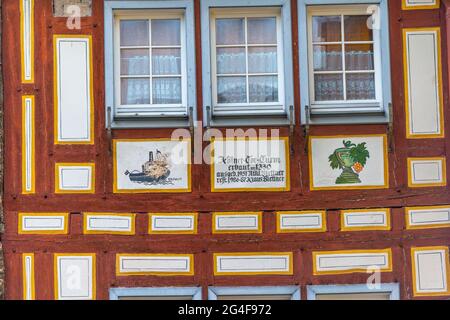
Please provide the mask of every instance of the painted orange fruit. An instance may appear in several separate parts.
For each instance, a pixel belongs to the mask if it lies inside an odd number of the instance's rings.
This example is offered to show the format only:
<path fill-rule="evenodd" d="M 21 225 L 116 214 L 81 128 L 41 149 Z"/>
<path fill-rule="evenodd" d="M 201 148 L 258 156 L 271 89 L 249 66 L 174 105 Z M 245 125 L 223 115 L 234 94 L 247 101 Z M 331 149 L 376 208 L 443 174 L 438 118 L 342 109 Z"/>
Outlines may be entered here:
<path fill-rule="evenodd" d="M 353 165 L 352 169 L 353 167 L 353 169 L 356 173 L 360 173 L 364 168 L 364 167 L 361 163 L 357 162 Z"/>

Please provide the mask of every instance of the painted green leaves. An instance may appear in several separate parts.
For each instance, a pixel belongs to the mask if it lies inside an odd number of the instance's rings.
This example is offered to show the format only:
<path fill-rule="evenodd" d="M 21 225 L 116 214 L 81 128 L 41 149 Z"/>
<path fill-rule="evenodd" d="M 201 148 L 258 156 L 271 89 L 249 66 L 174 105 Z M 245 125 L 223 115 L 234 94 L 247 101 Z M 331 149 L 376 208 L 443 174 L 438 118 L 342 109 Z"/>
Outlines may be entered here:
<path fill-rule="evenodd" d="M 341 169 L 342 173 L 336 180 L 336 184 L 350 184 L 361 183 L 361 180 L 359 178 L 359 174 L 364 168 L 367 162 L 367 159 L 370 158 L 370 154 L 366 146 L 366 142 L 363 142 L 357 145 L 349 141 L 344 140 L 343 143 L 344 147 L 336 149 L 328 158 L 332 169 Z"/>

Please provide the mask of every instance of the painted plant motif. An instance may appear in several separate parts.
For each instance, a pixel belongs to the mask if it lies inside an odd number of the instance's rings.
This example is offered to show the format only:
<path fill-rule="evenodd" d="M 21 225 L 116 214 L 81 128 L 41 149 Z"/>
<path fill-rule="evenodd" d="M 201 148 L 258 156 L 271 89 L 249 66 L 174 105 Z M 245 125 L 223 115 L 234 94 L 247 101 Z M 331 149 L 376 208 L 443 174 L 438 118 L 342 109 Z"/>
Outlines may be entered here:
<path fill-rule="evenodd" d="M 344 140 L 343 143 L 344 147 L 336 149 L 329 157 L 330 165 L 332 169 L 338 169 L 342 170 L 342 174 L 336 179 L 336 184 L 356 184 L 361 182 L 359 175 L 364 169 L 368 158 L 370 158 L 370 154 L 366 146 L 366 142 L 361 143 L 357 145 L 349 141 Z"/>
<path fill-rule="evenodd" d="M 154 152 L 152 151 L 149 152 L 149 161 L 145 162 L 142 166 L 142 171 L 134 170 L 131 172 L 127 170 L 124 174 L 129 176 L 130 181 L 150 185 L 173 184 L 169 178 L 171 172 L 169 168 L 169 154 L 164 154 L 157 150 L 156 151 L 156 156 L 154 156 Z"/>

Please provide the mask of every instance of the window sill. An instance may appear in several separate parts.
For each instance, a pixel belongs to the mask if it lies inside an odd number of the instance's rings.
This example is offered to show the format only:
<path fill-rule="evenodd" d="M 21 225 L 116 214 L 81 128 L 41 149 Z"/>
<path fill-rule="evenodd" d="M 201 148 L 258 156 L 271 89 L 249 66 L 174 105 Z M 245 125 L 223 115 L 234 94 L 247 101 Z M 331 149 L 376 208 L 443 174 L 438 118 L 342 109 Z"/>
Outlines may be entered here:
<path fill-rule="evenodd" d="M 330 114 L 315 114 L 313 113 L 310 115 L 309 122 L 310 125 L 323 125 L 346 124 L 350 124 L 348 125 L 357 124 L 385 124 L 389 123 L 389 117 L 387 113 L 383 112 L 379 112 L 375 113 L 352 113 Z"/>
<path fill-rule="evenodd" d="M 290 121 L 288 115 L 285 113 L 281 114 L 265 115 L 245 115 L 213 116 L 210 122 L 210 127 L 240 127 L 263 126 L 285 126 L 290 125 Z"/>
<path fill-rule="evenodd" d="M 189 127 L 189 120 L 187 117 L 179 118 L 169 118 L 157 117 L 153 118 L 149 117 L 141 118 L 115 118 L 111 124 L 111 129 L 134 129 L 157 128 L 185 128 Z"/>

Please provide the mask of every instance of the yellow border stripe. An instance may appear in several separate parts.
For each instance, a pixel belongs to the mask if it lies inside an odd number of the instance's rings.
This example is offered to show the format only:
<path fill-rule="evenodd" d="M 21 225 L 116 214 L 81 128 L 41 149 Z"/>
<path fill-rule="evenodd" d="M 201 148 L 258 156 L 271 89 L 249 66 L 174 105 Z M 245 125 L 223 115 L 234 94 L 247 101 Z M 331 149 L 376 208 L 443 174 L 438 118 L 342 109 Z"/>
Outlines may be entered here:
<path fill-rule="evenodd" d="M 97 234 L 99 235 L 103 234 L 105 235 L 109 234 L 116 235 L 135 235 L 135 220 L 136 214 L 128 213 L 100 213 L 88 212 L 84 212 L 83 215 L 83 234 L 88 234 L 93 235 Z M 131 231 L 118 231 L 98 230 L 89 230 L 87 229 L 88 221 L 88 217 L 103 217 L 105 216 L 111 216 L 126 217 L 130 218 L 131 223 L 130 230 Z"/>
<path fill-rule="evenodd" d="M 444 157 L 411 157 L 407 159 L 408 179 L 408 187 L 411 188 L 415 188 L 436 187 L 442 187 L 447 185 L 446 168 L 446 158 Z M 442 163 L 442 182 L 433 183 L 421 184 L 416 183 L 416 184 L 413 183 L 412 174 L 412 162 L 415 161 L 422 161 L 441 161 Z"/>
<path fill-rule="evenodd" d="M 391 210 L 388 208 L 381 208 L 379 209 L 369 209 L 341 210 L 340 215 L 341 228 L 340 231 L 346 231 L 344 232 L 351 231 L 387 231 L 391 230 Z M 345 213 L 362 213 L 381 212 L 382 210 L 385 214 L 386 220 L 386 226 L 345 226 Z"/>
<path fill-rule="evenodd" d="M 92 275 L 92 299 L 90 300 L 96 300 L 96 254 L 94 253 L 55 253 L 54 256 L 54 296 L 55 300 L 59 300 L 58 290 L 59 286 L 58 271 L 58 258 L 61 257 L 92 257 L 92 271 L 91 269 Z"/>
<path fill-rule="evenodd" d="M 423 10 L 436 9 L 440 8 L 440 0 L 435 0 L 435 4 L 431 4 L 415 5 L 417 6 L 407 4 L 407 0 L 402 0 L 402 10 Z"/>
<path fill-rule="evenodd" d="M 442 84 L 443 78 L 442 73 L 441 34 L 440 27 L 432 27 L 430 28 L 403 28 L 403 59 L 404 79 L 405 101 L 406 129 L 406 138 L 410 139 L 445 138 L 444 112 L 444 104 Z M 437 62 L 439 101 L 440 132 L 435 134 L 410 134 L 410 122 L 409 99 L 409 76 L 407 44 L 407 33 L 412 32 L 422 32 L 425 31 L 432 31 L 436 32 L 438 62 Z"/>
<path fill-rule="evenodd" d="M 210 158 L 211 162 L 210 167 L 210 178 L 211 192 L 223 193 L 230 192 L 290 192 L 290 154 L 289 139 L 288 137 L 266 138 L 237 137 L 233 138 L 216 138 L 211 141 L 210 148 Z M 285 152 L 286 168 L 286 187 L 274 188 L 237 188 L 215 189 L 215 180 L 214 176 L 215 170 L 215 150 L 214 145 L 215 141 L 234 141 L 232 140 L 239 141 L 245 140 L 250 141 L 268 141 L 275 140 L 284 141 Z"/>
<path fill-rule="evenodd" d="M 67 235 L 69 230 L 68 231 L 69 219 L 69 213 L 27 213 L 19 212 L 18 217 L 18 234 L 38 234 L 61 235 Z M 48 217 L 63 216 L 64 218 L 64 229 L 62 230 L 45 230 L 39 231 L 35 230 L 31 231 L 27 231 L 23 229 L 23 217 L 25 216 L 40 217 Z"/>
<path fill-rule="evenodd" d="M 212 217 L 212 233 L 215 234 L 239 234 L 258 233 L 262 233 L 262 218 L 263 212 L 213 212 Z M 257 224 L 257 229 L 250 229 L 228 230 L 217 230 L 216 219 L 216 217 L 223 216 L 247 216 L 250 215 L 256 216 L 258 225 Z"/>
<path fill-rule="evenodd" d="M 326 211 L 322 210 L 316 211 L 312 210 L 310 211 L 278 211 L 274 214 L 276 214 L 276 225 L 277 233 L 304 233 L 323 232 L 327 232 L 327 224 Z M 310 214 L 320 214 L 322 221 L 322 228 L 309 228 L 301 229 L 291 228 L 293 229 L 285 228 L 281 229 L 281 215 L 308 215 Z"/>
<path fill-rule="evenodd" d="M 442 228 L 449 228 L 450 226 L 450 222 L 445 224 L 433 224 L 433 223 L 417 225 L 412 226 L 410 223 L 410 211 L 415 210 L 421 210 L 419 211 L 430 209 L 428 210 L 439 209 L 446 209 L 450 210 L 450 205 L 446 205 L 448 206 L 432 206 L 410 207 L 406 207 L 405 210 L 406 229 L 409 230 L 431 229 Z"/>
<path fill-rule="evenodd" d="M 148 227 L 148 234 L 180 234 L 178 235 L 187 234 L 197 234 L 198 230 L 198 213 L 148 213 L 148 220 L 149 218 Z M 191 216 L 193 220 L 194 225 L 193 230 L 181 230 L 167 231 L 163 231 L 153 230 L 152 221 L 152 217 L 154 216 L 167 217 L 174 217 Z"/>
<path fill-rule="evenodd" d="M 117 162 L 117 143 L 122 142 L 147 142 L 164 141 L 171 142 L 176 141 L 180 142 L 180 140 L 175 139 L 159 138 L 155 138 L 153 139 L 114 139 L 113 142 L 113 193 L 122 193 L 126 194 L 137 193 L 189 193 L 192 191 L 191 182 L 191 160 L 191 139 L 183 139 L 182 141 L 188 143 L 187 149 L 188 151 L 187 177 L 188 181 L 188 188 L 184 189 L 118 189 Z"/>
<path fill-rule="evenodd" d="M 116 276 L 133 276 L 144 275 L 165 276 L 194 276 L 194 254 L 122 254 L 118 253 L 116 256 Z M 129 257 L 133 258 L 140 257 L 180 257 L 189 258 L 189 272 L 166 272 L 162 271 L 154 272 L 120 272 L 120 257 Z"/>
<path fill-rule="evenodd" d="M 389 166 L 387 146 L 387 134 L 368 134 L 366 135 L 346 135 L 324 136 L 310 136 L 308 143 L 310 152 L 308 152 L 309 169 L 310 191 L 325 190 L 343 190 L 376 189 L 385 189 L 389 188 Z M 367 186 L 342 186 L 318 187 L 314 187 L 313 173 L 312 144 L 312 139 L 325 139 L 348 138 L 348 139 L 355 138 L 372 138 L 375 137 L 383 137 L 384 178 L 385 185 Z"/>
<path fill-rule="evenodd" d="M 35 300 L 35 280 L 34 259 L 34 254 L 32 253 L 23 253 L 22 256 L 22 266 L 23 278 L 22 276 L 23 282 L 22 281 L 23 288 L 23 300 Z M 30 257 L 30 283 L 28 283 L 27 271 L 26 266 L 26 259 Z M 30 291 L 31 296 L 29 298 L 28 295 L 28 286 L 30 286 L 31 292 Z"/>
<path fill-rule="evenodd" d="M 22 194 L 35 194 L 35 129 L 35 97 L 32 95 L 27 95 L 22 97 Z M 30 167 L 31 173 L 30 190 L 27 190 L 27 159 L 28 153 L 26 145 L 27 143 L 27 136 L 28 130 L 30 131 L 31 145 L 31 153 L 30 157 L 31 161 Z M 27 121 L 26 117 L 27 111 L 26 100 L 31 98 L 31 106 L 30 123 L 31 127 L 27 127 Z"/>
<path fill-rule="evenodd" d="M 94 194 L 95 192 L 95 163 L 55 163 L 55 193 L 58 194 Z M 63 190 L 59 188 L 60 183 L 59 168 L 62 167 L 87 167 L 91 168 L 91 189 L 87 190 Z"/>
<path fill-rule="evenodd" d="M 34 0 L 30 0 L 30 36 L 29 34 L 30 41 L 29 46 L 30 44 L 30 53 L 31 57 L 30 62 L 30 69 L 31 73 L 30 75 L 30 79 L 26 79 L 25 64 L 26 66 L 25 59 L 26 61 L 25 52 L 25 43 L 26 39 L 25 34 L 26 30 L 25 29 L 25 23 L 26 19 L 25 15 L 24 0 L 20 0 L 20 34 L 21 48 L 20 46 L 21 52 L 21 65 L 22 63 L 21 72 L 21 77 L 22 83 L 34 83 L 34 72 L 35 74 L 34 65 L 34 35 L 35 31 L 34 22 Z"/>
<path fill-rule="evenodd" d="M 92 36 L 90 35 L 81 34 L 77 35 L 54 35 L 53 38 L 54 54 L 53 58 L 54 62 L 54 144 L 61 145 L 90 145 L 94 144 L 94 92 L 93 59 Z M 89 83 L 90 107 L 89 105 L 90 110 L 89 114 L 90 118 L 90 141 L 60 141 L 58 138 L 59 134 L 58 133 L 59 105 L 58 100 L 58 58 L 57 45 L 58 39 L 69 39 L 71 38 L 83 38 L 88 39 L 89 49 L 89 65 L 90 69 L 89 71 L 90 85 Z"/>
<path fill-rule="evenodd" d="M 412 274 L 413 290 L 413 294 L 415 297 L 434 296 L 450 296 L 450 268 L 449 255 L 449 251 L 448 247 L 444 246 L 430 246 L 428 247 L 411 247 L 411 262 Z M 435 250 L 444 250 L 445 254 L 445 261 L 446 271 L 445 269 L 447 284 L 447 292 L 431 292 L 421 293 L 417 292 L 417 286 L 416 279 L 417 275 L 416 270 L 416 264 L 415 253 L 422 251 L 432 251 Z"/>

